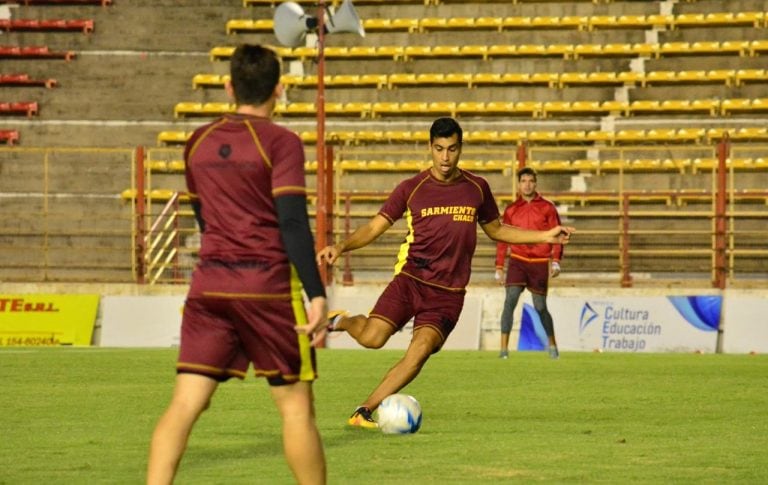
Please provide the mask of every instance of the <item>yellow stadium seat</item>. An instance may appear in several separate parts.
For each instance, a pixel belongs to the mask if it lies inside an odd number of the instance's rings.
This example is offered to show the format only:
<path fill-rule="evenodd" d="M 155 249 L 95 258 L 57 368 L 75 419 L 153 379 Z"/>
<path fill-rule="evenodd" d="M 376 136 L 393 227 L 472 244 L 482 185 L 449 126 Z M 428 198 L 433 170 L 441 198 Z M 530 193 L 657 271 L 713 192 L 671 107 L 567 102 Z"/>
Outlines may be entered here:
<path fill-rule="evenodd" d="M 383 131 L 374 130 L 370 131 L 366 130 L 367 131 L 356 131 L 354 136 L 356 144 L 362 144 L 381 143 L 387 141 Z"/>
<path fill-rule="evenodd" d="M 570 160 L 558 159 L 549 159 L 545 160 L 539 161 L 539 171 L 546 172 L 566 172 L 574 170 L 572 169 Z"/>
<path fill-rule="evenodd" d="M 682 27 L 700 27 L 706 25 L 705 15 L 698 13 L 683 13 L 675 16 L 673 25 L 675 28 Z"/>
<path fill-rule="evenodd" d="M 651 129 L 646 131 L 645 137 L 646 141 L 663 142 L 669 142 L 677 140 L 676 133 L 676 129 L 663 129 Z"/>
<path fill-rule="evenodd" d="M 543 45 L 535 44 L 521 44 L 516 47 L 515 52 L 515 56 L 526 57 L 544 57 L 547 52 L 547 46 Z"/>
<path fill-rule="evenodd" d="M 648 26 L 657 28 L 662 29 L 670 28 L 674 26 L 674 22 L 675 16 L 668 14 L 650 14 L 652 15 L 647 15 L 645 21 Z"/>
<path fill-rule="evenodd" d="M 295 102 L 286 104 L 279 114 L 286 116 L 295 115 L 303 116 L 312 115 L 316 114 L 316 108 L 314 103 L 300 102 Z"/>
<path fill-rule="evenodd" d="M 634 55 L 643 58 L 647 58 L 658 57 L 659 44 L 651 43 L 633 43 L 631 46 L 631 50 Z"/>
<path fill-rule="evenodd" d="M 404 30 L 410 33 L 418 32 L 419 26 L 419 18 L 394 18 L 390 20 L 391 28 L 397 30 Z"/>
<path fill-rule="evenodd" d="M 729 99 L 722 100 L 720 108 L 721 108 L 721 114 L 725 116 L 730 115 L 734 113 L 739 113 L 748 112 L 750 106 L 751 100 L 746 98 L 735 98 Z"/>
<path fill-rule="evenodd" d="M 503 19 L 500 17 L 479 17 L 475 19 L 475 27 L 479 29 L 492 29 L 496 30 L 501 31 L 503 22 Z"/>
<path fill-rule="evenodd" d="M 335 130 L 331 132 L 326 134 L 326 139 L 331 142 L 337 144 L 348 145 L 352 145 L 357 144 L 358 140 L 358 132 L 354 131 L 344 130 Z"/>
<path fill-rule="evenodd" d="M 471 87 L 473 78 L 473 75 L 469 73 L 446 73 L 444 76 L 445 83 L 452 85 L 466 85 L 467 87 Z"/>
<path fill-rule="evenodd" d="M 551 115 L 555 115 L 567 113 L 571 112 L 570 102 L 560 101 L 550 101 L 542 103 L 542 112 L 541 110 L 542 117 L 547 117 Z"/>
<path fill-rule="evenodd" d="M 705 129 L 699 128 L 680 128 L 676 130 L 675 137 L 675 141 L 681 142 L 696 143 L 702 142 L 704 138 L 705 134 Z"/>
<path fill-rule="evenodd" d="M 558 143 L 577 144 L 582 144 L 588 142 L 587 136 L 585 131 L 581 130 L 563 130 L 555 132 L 555 138 Z"/>
<path fill-rule="evenodd" d="M 507 29 L 511 30 L 520 29 L 527 29 L 531 28 L 531 17 L 513 16 L 508 17 L 504 17 L 501 22 L 501 30 Z"/>
<path fill-rule="evenodd" d="M 616 28 L 618 20 L 616 16 L 608 15 L 596 15 L 588 17 L 588 29 L 591 30 L 603 28 Z"/>
<path fill-rule="evenodd" d="M 619 143 L 640 143 L 645 142 L 646 138 L 646 130 L 629 129 L 624 130 L 620 130 L 615 133 L 613 137 L 614 142 Z"/>
<path fill-rule="evenodd" d="M 178 159 L 174 159 L 176 160 L 171 160 L 167 162 L 167 170 L 171 172 L 178 173 L 183 173 L 186 169 L 186 165 L 184 160 Z"/>
<path fill-rule="evenodd" d="M 642 86 L 668 84 L 674 83 L 676 80 L 676 73 L 673 71 L 651 71 L 646 73 L 645 74 Z"/>
<path fill-rule="evenodd" d="M 733 85 L 737 83 L 737 79 L 736 70 L 730 69 L 720 69 L 716 70 L 709 70 L 705 72 L 706 77 L 709 82 L 717 83 L 715 82 L 724 83 L 727 87 Z"/>
<path fill-rule="evenodd" d="M 552 131 L 529 131 L 526 139 L 530 142 L 540 144 L 555 144 L 558 142 L 556 132 Z"/>
<path fill-rule="evenodd" d="M 587 84 L 588 74 L 584 72 L 564 72 L 559 75 L 558 84 L 560 88 L 565 87 L 569 85 L 576 84 Z"/>
<path fill-rule="evenodd" d="M 519 101 L 514 103 L 514 107 L 510 114 L 523 115 L 534 117 L 539 117 L 542 111 L 542 103 L 534 101 Z"/>
<path fill-rule="evenodd" d="M 740 85 L 745 84 L 751 82 L 768 82 L 768 70 L 764 69 L 740 69 L 735 72 L 735 81 L 736 85 Z"/>
<path fill-rule="evenodd" d="M 149 169 L 152 172 L 168 172 L 168 162 L 164 160 L 147 160 L 145 163 L 145 168 Z"/>
<path fill-rule="evenodd" d="M 630 114 L 637 114 L 654 113 L 660 111 L 660 102 L 653 100 L 637 100 L 631 102 L 629 108 Z"/>
<path fill-rule="evenodd" d="M 488 45 L 463 45 L 459 47 L 458 56 L 464 58 L 480 58 L 484 60 L 487 59 L 488 49 Z"/>
<path fill-rule="evenodd" d="M 570 168 L 577 171 L 582 172 L 594 172 L 598 170 L 599 166 L 599 161 L 590 159 L 577 159 L 571 161 Z"/>
<path fill-rule="evenodd" d="M 396 162 L 396 170 L 404 172 L 419 172 L 425 169 L 429 166 L 428 162 L 421 160 L 400 160 Z"/>
<path fill-rule="evenodd" d="M 585 58 L 592 57 L 601 56 L 603 51 L 603 44 L 578 44 L 574 46 L 573 53 L 574 58 Z"/>
<path fill-rule="evenodd" d="M 436 73 L 425 73 L 416 75 L 416 85 L 426 86 L 437 85 L 445 84 L 445 75 Z"/>
<path fill-rule="evenodd" d="M 622 72 L 616 73 L 616 80 L 626 86 L 637 86 L 638 84 L 642 84 L 645 78 L 644 74 L 631 71 L 626 71 Z"/>
<path fill-rule="evenodd" d="M 588 130 L 585 135 L 587 141 L 599 144 L 613 144 L 614 140 L 614 133 L 609 131 L 597 130 Z"/>
<path fill-rule="evenodd" d="M 456 102 L 430 102 L 427 106 L 426 112 L 430 113 L 434 115 L 456 117 Z"/>
<path fill-rule="evenodd" d="M 461 51 L 459 47 L 457 46 L 438 45 L 431 48 L 430 57 L 440 58 L 451 57 L 460 57 Z"/>
<path fill-rule="evenodd" d="M 309 143 L 313 144 L 317 142 L 317 132 L 315 131 L 303 131 L 299 133 L 299 135 L 303 143 Z"/>
<path fill-rule="evenodd" d="M 485 114 L 486 110 L 485 103 L 481 102 L 460 102 L 456 104 L 455 113 L 460 116 L 469 115 L 480 115 Z"/>
<path fill-rule="evenodd" d="M 197 89 L 203 87 L 216 87 L 220 88 L 224 86 L 225 80 L 229 79 L 229 76 L 225 76 L 213 74 L 198 74 L 194 76 L 193 75 L 192 84 L 193 89 Z"/>
<path fill-rule="evenodd" d="M 624 116 L 628 114 L 629 107 L 629 103 L 622 101 L 608 100 L 600 103 L 600 108 L 602 112 L 616 116 Z"/>
<path fill-rule="evenodd" d="M 228 35 L 240 32 L 272 32 L 273 28 L 273 21 L 270 19 L 258 19 L 254 20 L 244 19 L 233 19 L 226 22 L 226 32 Z"/>
<path fill-rule="evenodd" d="M 754 40 L 750 42 L 748 47 L 750 56 L 754 56 L 768 53 L 768 40 Z"/>
<path fill-rule="evenodd" d="M 691 46 L 690 42 L 664 42 L 659 46 L 658 53 L 659 56 L 673 55 L 688 54 L 691 50 Z"/>
<path fill-rule="evenodd" d="M 157 139 L 158 145 L 173 145 L 184 144 L 187 140 L 191 134 L 191 132 L 177 131 L 162 131 L 158 134 Z"/>
<path fill-rule="evenodd" d="M 398 114 L 417 115 L 422 114 L 427 112 L 428 108 L 428 103 L 424 102 L 404 102 L 398 104 Z"/>
<path fill-rule="evenodd" d="M 615 27 L 622 28 L 633 28 L 631 29 L 645 28 L 650 25 L 645 15 L 621 15 L 615 18 Z"/>
<path fill-rule="evenodd" d="M 532 80 L 532 74 L 524 73 L 512 72 L 508 72 L 500 75 L 499 84 L 504 85 L 526 85 L 531 84 Z M 549 81 L 546 82 L 549 84 Z"/>
<path fill-rule="evenodd" d="M 236 107 L 234 103 L 218 102 L 211 102 L 202 104 L 202 114 L 210 116 L 219 116 L 228 113 L 232 113 L 235 111 Z"/>
<path fill-rule="evenodd" d="M 497 131 L 485 130 L 477 130 L 473 131 L 464 133 L 464 140 L 469 143 L 493 143 L 498 142 L 499 135 Z"/>
<path fill-rule="evenodd" d="M 509 143 L 519 143 L 527 138 L 527 131 L 511 130 L 507 130 L 499 132 L 499 141 Z"/>
<path fill-rule="evenodd" d="M 721 52 L 721 43 L 716 41 L 700 41 L 691 43 L 691 47 L 690 54 L 702 54 L 709 55 L 716 54 Z"/>
<path fill-rule="evenodd" d="M 547 73 L 543 72 L 539 73 L 534 72 L 529 75 L 528 78 L 529 83 L 535 85 L 544 85 L 550 88 L 553 88 L 557 86 L 559 81 L 559 74 L 553 72 L 551 73 Z"/>
<path fill-rule="evenodd" d="M 506 57 L 515 56 L 517 52 L 517 46 L 513 45 L 490 45 L 487 49 L 487 55 L 488 59 L 493 58 Z"/>
<path fill-rule="evenodd" d="M 748 11 L 746 12 L 737 12 L 735 15 L 735 23 L 742 25 L 747 25 L 751 24 L 753 27 L 768 26 L 768 14 L 764 11 Z"/>
<path fill-rule="evenodd" d="M 590 72 L 587 77 L 587 84 L 597 86 L 616 85 L 620 85 L 624 84 L 624 80 L 619 80 L 616 73 L 612 72 Z"/>
<path fill-rule="evenodd" d="M 608 43 L 603 45 L 600 53 L 602 56 L 615 57 L 632 57 L 634 54 L 633 45 L 626 43 Z"/>
<path fill-rule="evenodd" d="M 416 74 L 406 73 L 392 73 L 387 78 L 387 85 L 390 90 L 394 87 L 409 85 L 414 85 L 417 83 L 416 78 Z"/>
<path fill-rule="evenodd" d="M 180 102 L 175 105 L 174 110 L 174 117 L 179 118 L 185 116 L 191 116 L 198 115 L 202 114 L 203 110 L 203 104 L 195 102 Z"/>
<path fill-rule="evenodd" d="M 470 30 L 475 28 L 475 19 L 472 17 L 448 17 L 446 28 L 456 30 Z"/>
<path fill-rule="evenodd" d="M 228 60 L 232 55 L 234 51 L 235 47 L 213 47 L 209 52 L 209 56 L 211 61 L 224 60 Z"/>
<path fill-rule="evenodd" d="M 414 46 L 411 45 L 404 47 L 403 52 L 404 59 L 406 60 L 414 58 L 427 58 L 431 56 L 432 47 L 426 46 Z"/>
<path fill-rule="evenodd" d="M 502 75 L 498 73 L 476 73 L 472 78 L 472 83 L 474 86 L 479 85 L 498 85 L 502 84 Z"/>
<path fill-rule="evenodd" d="M 484 114 L 493 115 L 499 115 L 503 116 L 509 114 L 516 109 L 516 103 L 512 102 L 493 102 L 486 102 Z"/>
<path fill-rule="evenodd" d="M 762 127 L 746 127 L 733 130 L 730 134 L 730 138 L 733 140 L 758 141 L 768 141 L 768 128 Z"/>
<path fill-rule="evenodd" d="M 425 17 L 420 19 L 419 24 L 419 32 L 426 32 L 431 30 L 435 30 L 444 29 L 448 26 L 448 22 L 446 18 Z"/>

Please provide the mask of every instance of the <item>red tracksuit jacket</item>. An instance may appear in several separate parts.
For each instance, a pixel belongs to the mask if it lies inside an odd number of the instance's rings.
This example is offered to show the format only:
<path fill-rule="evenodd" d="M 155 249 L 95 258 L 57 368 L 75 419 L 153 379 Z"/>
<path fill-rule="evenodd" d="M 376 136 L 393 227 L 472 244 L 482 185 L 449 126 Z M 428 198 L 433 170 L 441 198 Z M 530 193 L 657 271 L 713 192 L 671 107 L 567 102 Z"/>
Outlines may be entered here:
<path fill-rule="evenodd" d="M 555 206 L 552 202 L 542 197 L 539 193 L 535 193 L 534 197 L 529 203 L 519 195 L 516 201 L 508 205 L 503 213 L 502 222 L 505 224 L 527 229 L 542 230 L 547 230 L 560 224 L 560 218 Z M 497 242 L 496 269 L 502 269 L 507 256 L 531 262 L 537 262 L 547 261 L 551 259 L 556 262 L 560 262 L 563 252 L 563 246 L 545 243 L 535 244 L 510 244 Z"/>

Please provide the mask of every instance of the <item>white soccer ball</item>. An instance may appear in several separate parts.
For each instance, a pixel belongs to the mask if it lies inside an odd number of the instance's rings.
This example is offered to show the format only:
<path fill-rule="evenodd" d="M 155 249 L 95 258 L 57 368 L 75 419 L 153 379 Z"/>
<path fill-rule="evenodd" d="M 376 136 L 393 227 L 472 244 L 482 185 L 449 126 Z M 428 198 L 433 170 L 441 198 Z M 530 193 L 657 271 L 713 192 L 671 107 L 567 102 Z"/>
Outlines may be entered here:
<path fill-rule="evenodd" d="M 414 397 L 404 394 L 394 394 L 385 398 L 378 408 L 378 425 L 382 432 L 386 434 L 407 434 L 417 432 L 420 428 L 422 421 L 422 412 L 420 404 Z"/>

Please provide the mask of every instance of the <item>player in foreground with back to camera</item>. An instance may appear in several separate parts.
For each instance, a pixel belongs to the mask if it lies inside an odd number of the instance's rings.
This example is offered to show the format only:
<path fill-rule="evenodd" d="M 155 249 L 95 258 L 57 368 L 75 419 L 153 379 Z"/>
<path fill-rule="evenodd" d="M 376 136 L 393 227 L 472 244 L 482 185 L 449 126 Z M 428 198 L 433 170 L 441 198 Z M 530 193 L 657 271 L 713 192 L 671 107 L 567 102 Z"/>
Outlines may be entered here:
<path fill-rule="evenodd" d="M 326 466 L 322 442 L 316 425 L 312 384 L 316 377 L 315 354 L 311 344 L 312 333 L 328 322 L 325 292 L 315 261 L 314 245 L 307 215 L 303 144 L 297 135 L 269 120 L 282 91 L 280 61 L 274 51 L 257 45 L 240 45 L 231 58 L 231 83 L 225 87 L 238 106 L 236 111 L 196 130 L 185 147 L 187 185 L 202 234 L 200 260 L 194 271 L 183 314 L 175 388 L 171 403 L 157 424 L 151 443 L 147 483 L 153 485 L 172 483 L 192 429 L 202 412 L 207 409 L 219 383 L 233 377 L 244 378 L 251 362 L 257 377 L 267 377 L 273 399 L 282 419 L 283 452 L 298 484 L 325 484 Z M 301 285 L 309 298 L 309 311 L 304 310 Z"/>
<path fill-rule="evenodd" d="M 439 350 L 455 326 L 461 313 L 477 237 L 477 223 L 492 240 L 510 243 L 540 243 L 567 244 L 574 228 L 558 226 L 546 231 L 525 230 L 500 224 L 499 211 L 486 179 L 458 168 L 462 147 L 463 130 L 453 118 L 439 118 L 431 125 L 429 148 L 433 160 L 430 168 L 400 183 L 392 192 L 377 215 L 341 243 L 322 249 L 317 255 L 318 264 L 333 264 L 342 253 L 364 247 L 375 240 L 403 216 L 407 221 L 408 233 L 400 250 L 394 277 L 381 295 L 369 315 L 347 316 L 343 313 L 331 316 L 327 331 L 345 331 L 361 345 L 368 348 L 381 348 L 393 334 L 414 317 L 413 336 L 403 358 L 391 368 L 368 398 L 357 407 L 348 421 L 349 425 L 367 428 L 378 427 L 372 414 L 386 396 L 398 392 L 415 378 L 430 356 Z"/>

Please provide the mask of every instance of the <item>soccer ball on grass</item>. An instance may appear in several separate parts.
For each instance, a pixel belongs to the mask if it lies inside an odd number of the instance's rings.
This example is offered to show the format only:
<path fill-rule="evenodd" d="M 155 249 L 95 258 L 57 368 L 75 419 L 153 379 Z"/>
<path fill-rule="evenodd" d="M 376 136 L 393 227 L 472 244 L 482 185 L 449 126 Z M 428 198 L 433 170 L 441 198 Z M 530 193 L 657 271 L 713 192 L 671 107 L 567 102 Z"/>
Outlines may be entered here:
<path fill-rule="evenodd" d="M 394 394 L 385 398 L 378 408 L 378 425 L 382 432 L 386 434 L 407 434 L 417 432 L 420 428 L 422 421 L 422 413 L 421 406 L 415 398 L 409 395 L 403 394 Z"/>

